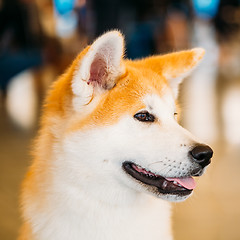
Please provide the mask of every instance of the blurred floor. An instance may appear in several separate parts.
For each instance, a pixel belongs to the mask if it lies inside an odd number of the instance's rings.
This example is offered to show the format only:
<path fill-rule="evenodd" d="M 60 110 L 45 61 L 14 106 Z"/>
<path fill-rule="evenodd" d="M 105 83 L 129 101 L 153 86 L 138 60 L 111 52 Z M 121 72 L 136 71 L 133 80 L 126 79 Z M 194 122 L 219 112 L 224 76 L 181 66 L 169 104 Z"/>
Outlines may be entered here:
<path fill-rule="evenodd" d="M 21 182 L 26 171 L 26 169 L 30 161 L 29 150 L 31 140 L 34 134 L 33 131 L 27 133 L 22 131 L 14 126 L 11 122 L 6 113 L 0 102 L 0 171 L 0 240 L 12 240 L 16 239 L 18 230 L 20 223 L 18 203 L 19 191 Z"/>
<path fill-rule="evenodd" d="M 174 204 L 174 227 L 173 225 L 175 240 L 186 240 L 190 239 L 199 240 L 240 240 L 240 210 L 239 206 L 240 198 L 240 183 L 239 179 L 240 159 L 240 151 L 239 147 L 232 147 L 228 146 L 223 143 L 213 146 L 215 153 L 213 161 L 206 174 L 198 180 L 198 186 L 193 196 L 185 202 Z M 13 125 L 5 112 L 4 108 L 0 106 L 0 213 L 0 240 L 11 240 L 16 239 L 17 233 L 20 223 L 18 204 L 19 187 L 27 167 L 30 161 L 29 150 L 32 138 L 35 134 L 35 130 L 27 133 L 18 129 Z"/>

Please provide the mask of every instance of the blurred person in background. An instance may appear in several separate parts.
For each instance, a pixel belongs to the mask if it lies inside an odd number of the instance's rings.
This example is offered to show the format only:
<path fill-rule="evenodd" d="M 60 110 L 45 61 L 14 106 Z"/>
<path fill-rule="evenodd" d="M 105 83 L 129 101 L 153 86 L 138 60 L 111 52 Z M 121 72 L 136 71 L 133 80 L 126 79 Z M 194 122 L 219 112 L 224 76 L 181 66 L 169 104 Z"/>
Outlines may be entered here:
<path fill-rule="evenodd" d="M 218 94 L 217 111 L 219 122 L 219 134 L 221 137 L 222 142 L 229 143 L 238 146 L 240 145 L 240 113 L 239 109 L 240 103 L 240 36 L 240 0 L 221 0 L 220 3 L 219 10 L 214 20 L 214 24 L 216 29 L 219 46 L 219 69 L 217 81 L 217 90 Z"/>
<path fill-rule="evenodd" d="M 161 52 L 164 52 L 186 48 L 188 45 L 188 36 L 187 32 L 188 26 L 187 22 L 188 22 L 190 15 L 190 6 L 189 1 L 185 0 L 179 1 L 172 1 L 166 0 L 162 1 L 150 0 L 117 0 L 113 1 L 109 0 L 88 0 L 87 5 L 89 20 L 88 31 L 89 39 L 90 41 L 106 31 L 112 29 L 120 29 L 126 36 L 126 53 L 127 57 L 132 59 L 144 57 Z"/>
<path fill-rule="evenodd" d="M 1 89 L 5 94 L 8 83 L 12 77 L 26 69 L 34 67 L 39 66 L 43 63 L 43 56 L 42 52 L 43 44 L 43 34 L 39 23 L 37 10 L 34 1 L 20 0 L 2 0 L 0 8 L 0 77 L 1 75 L 0 85 Z"/>
<path fill-rule="evenodd" d="M 41 26 L 38 6 L 35 1 L 27 0 L 2 0 L 0 7 L 0 91 L 4 105 L 2 106 L 7 107 L 7 111 L 16 125 L 26 129 L 32 127 L 35 123 L 39 101 L 45 92 L 42 72 L 43 66 L 54 64 L 58 65 L 59 59 L 57 56 L 60 52 L 60 48 L 58 43 L 55 38 L 51 36 L 47 36 Z"/>
<path fill-rule="evenodd" d="M 184 91 L 184 102 L 189 103 L 185 107 L 185 112 L 183 122 L 184 125 L 197 136 L 202 139 L 214 143 L 218 138 L 218 134 L 216 114 L 216 81 L 218 70 L 218 60 L 219 50 L 216 38 L 216 32 L 213 24 L 213 20 L 217 13 L 218 12 L 219 0 L 192 0 L 193 16 L 190 33 L 191 43 L 191 47 L 203 47 L 206 52 L 203 61 L 193 74 L 192 73 L 190 80 L 185 82 Z"/>

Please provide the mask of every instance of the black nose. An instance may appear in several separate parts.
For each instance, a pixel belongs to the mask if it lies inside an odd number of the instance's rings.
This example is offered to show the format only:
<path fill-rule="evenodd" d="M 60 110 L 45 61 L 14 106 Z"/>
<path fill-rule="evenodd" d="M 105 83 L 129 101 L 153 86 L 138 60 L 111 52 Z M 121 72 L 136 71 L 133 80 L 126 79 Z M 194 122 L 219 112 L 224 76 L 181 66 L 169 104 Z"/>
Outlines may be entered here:
<path fill-rule="evenodd" d="M 202 167 L 203 168 L 209 164 L 210 164 L 211 161 L 209 160 L 211 159 L 213 155 L 213 151 L 209 146 L 205 145 L 196 145 L 190 152 L 191 156 L 192 156 L 194 161 L 201 165 Z"/>

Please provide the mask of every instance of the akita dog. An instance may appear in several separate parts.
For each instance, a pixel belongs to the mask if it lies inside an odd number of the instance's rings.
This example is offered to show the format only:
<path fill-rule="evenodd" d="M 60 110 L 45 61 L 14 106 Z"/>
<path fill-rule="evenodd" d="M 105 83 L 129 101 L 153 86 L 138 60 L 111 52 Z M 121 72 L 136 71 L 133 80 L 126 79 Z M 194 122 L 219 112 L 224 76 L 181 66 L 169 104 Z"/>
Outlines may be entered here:
<path fill-rule="evenodd" d="M 21 202 L 24 222 L 19 239 L 24 240 L 124 240 L 171 240 L 170 210 L 169 201 L 181 201 L 190 196 L 195 186 L 192 176 L 201 176 L 209 162 L 213 153 L 210 147 L 200 142 L 177 123 L 177 109 L 175 104 L 178 93 L 178 86 L 204 56 L 204 50 L 199 48 L 133 61 L 124 59 L 124 38 L 118 31 L 111 31 L 98 38 L 92 45 L 83 50 L 70 67 L 54 84 L 46 100 L 41 125 L 41 129 L 34 148 L 34 160 L 27 174 L 23 185 Z"/>

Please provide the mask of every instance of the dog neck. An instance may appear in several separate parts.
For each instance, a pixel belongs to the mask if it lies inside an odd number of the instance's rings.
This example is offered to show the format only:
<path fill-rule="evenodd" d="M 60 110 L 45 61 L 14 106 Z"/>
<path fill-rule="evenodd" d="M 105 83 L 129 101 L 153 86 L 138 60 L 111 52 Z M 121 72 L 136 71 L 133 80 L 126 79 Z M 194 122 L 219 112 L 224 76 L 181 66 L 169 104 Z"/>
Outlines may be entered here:
<path fill-rule="evenodd" d="M 148 238 L 153 240 L 158 239 L 170 240 L 169 236 L 171 236 L 170 221 L 170 208 L 169 203 L 151 196 L 144 194 L 138 194 L 136 201 L 129 201 L 129 204 L 123 204 L 109 205 L 103 202 L 87 197 L 73 201 L 68 201 L 66 195 L 65 198 L 61 197 L 59 203 L 56 196 L 56 194 L 52 202 L 52 208 L 44 214 L 49 215 L 49 217 L 44 218 L 50 220 L 44 223 L 43 231 L 41 233 L 43 239 L 51 239 L 49 233 L 54 234 L 54 240 L 67 239 L 75 240 L 80 239 L 118 240 L 127 239 L 131 240 L 134 239 L 142 240 Z M 64 198 L 66 203 L 62 202 Z"/>

